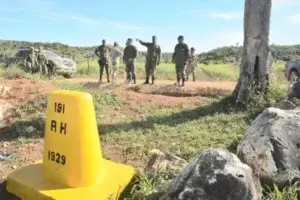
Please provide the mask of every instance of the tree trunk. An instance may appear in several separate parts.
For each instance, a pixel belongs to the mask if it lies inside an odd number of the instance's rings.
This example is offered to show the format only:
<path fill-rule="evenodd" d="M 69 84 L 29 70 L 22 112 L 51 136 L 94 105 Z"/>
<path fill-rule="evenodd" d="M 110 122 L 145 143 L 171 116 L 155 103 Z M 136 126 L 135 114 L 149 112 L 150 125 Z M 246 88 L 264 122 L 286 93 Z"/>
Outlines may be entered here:
<path fill-rule="evenodd" d="M 270 26 L 271 8 L 272 0 L 245 0 L 244 19 L 244 39 L 242 59 L 240 66 L 240 74 L 238 82 L 234 91 L 233 90 L 232 96 L 236 101 L 236 103 L 246 105 L 250 90 L 254 90 L 260 92 L 267 92 L 269 84 L 269 76 L 272 63 L 271 62 L 271 56 L 269 44 L 269 32 Z"/>

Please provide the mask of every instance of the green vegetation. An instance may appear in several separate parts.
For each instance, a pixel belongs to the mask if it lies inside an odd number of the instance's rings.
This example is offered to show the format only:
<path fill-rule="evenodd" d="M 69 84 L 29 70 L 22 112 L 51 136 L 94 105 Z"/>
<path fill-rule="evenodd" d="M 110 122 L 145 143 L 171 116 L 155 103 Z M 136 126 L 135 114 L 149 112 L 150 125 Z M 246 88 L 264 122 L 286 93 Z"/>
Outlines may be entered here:
<path fill-rule="evenodd" d="M 227 47 L 220 47 L 208 52 L 202 53 L 199 56 L 199 61 L 202 63 L 210 64 L 223 63 L 240 63 L 242 54 L 242 47 L 240 46 L 229 46 Z M 300 45 L 282 46 L 284 45 L 274 45 L 274 44 L 270 46 L 273 58 L 276 60 L 283 61 L 287 61 L 291 60 L 298 59 L 300 58 Z"/>
<path fill-rule="evenodd" d="M 234 152 L 238 143 L 255 117 L 267 107 L 271 106 L 278 101 L 285 98 L 287 84 L 282 72 L 284 61 L 279 61 L 274 64 L 272 82 L 269 95 L 252 94 L 250 103 L 247 107 L 247 111 L 235 110 L 231 108 L 224 93 L 214 94 L 208 94 L 216 91 L 207 91 L 206 96 L 196 97 L 194 101 L 190 99 L 180 101 L 184 98 L 165 97 L 163 101 L 155 95 L 149 96 L 137 92 L 126 92 L 129 96 L 124 95 L 125 91 L 102 91 L 94 87 L 87 88 L 83 84 L 60 81 L 55 81 L 58 87 L 63 89 L 83 91 L 91 93 L 93 97 L 103 152 L 105 157 L 115 161 L 129 163 L 138 169 L 142 169 L 149 157 L 149 152 L 153 149 L 157 149 L 174 154 L 189 161 L 198 153 L 210 147 L 224 147 Z M 45 114 L 46 97 L 42 97 L 36 101 L 28 101 L 27 104 L 11 110 L 12 117 L 20 119 L 5 130 L 1 136 L 11 140 L 15 140 L 23 144 L 33 139 L 43 138 L 44 120 L 41 116 Z M 236 57 L 235 47 L 219 48 L 207 54 L 202 54 L 200 58 L 208 57 L 200 62 L 212 61 L 216 64 L 199 64 L 197 71 L 198 80 L 212 80 L 237 81 L 239 70 Z M 150 176 L 146 174 L 138 174 L 132 185 L 124 195 L 125 200 L 141 199 L 154 193 L 161 178 L 159 174 Z M 78 76 L 97 76 L 99 67 L 95 59 L 91 59 L 88 64 L 83 55 L 88 51 L 92 52 L 93 48 L 79 48 L 71 47 L 55 43 L 57 44 L 49 44 L 49 48 L 57 49 L 61 52 L 66 51 L 82 55 L 82 59 L 78 61 Z M 281 191 L 276 187 L 266 193 L 265 200 L 296 199 L 299 188 L 295 185 Z M 42 81 L 38 75 L 29 75 L 14 66 L 6 70 L 0 67 L 0 79 L 28 78 Z M 170 63 L 162 63 L 158 68 L 157 72 L 159 79 L 174 79 L 174 65 Z M 144 74 L 144 66 L 143 62 L 137 62 L 137 73 L 141 78 Z M 34 126 L 39 134 L 32 135 L 25 131 L 28 126 Z M 13 42 L 15 50 L 21 46 L 18 42 Z M 121 64 L 119 74 L 124 74 L 124 66 Z M 40 111 L 39 116 L 31 116 L 36 110 Z M 285 54 L 275 53 L 280 58 L 285 58 Z M 273 51 L 277 53 L 278 49 L 285 47 L 273 47 Z M 291 57 L 298 55 L 297 53 L 290 53 Z M 298 46 L 291 48 L 296 51 Z M 20 43 L 25 46 L 30 43 Z"/>
<path fill-rule="evenodd" d="M 89 47 L 74 47 L 59 43 L 44 43 L 36 42 L 16 41 L 0 40 L 0 56 L 13 56 L 18 49 L 23 48 L 27 48 L 30 46 L 36 46 L 43 45 L 47 49 L 52 50 L 62 56 L 73 58 L 78 63 L 87 61 L 87 57 L 95 58 L 94 53 L 95 47 L 100 44 L 95 44 L 95 46 Z M 217 48 L 211 51 L 207 52 L 196 52 L 200 55 L 198 59 L 200 63 L 209 64 L 219 64 L 228 63 L 235 64 L 240 63 L 240 59 L 242 54 L 242 47 L 237 45 L 238 46 L 230 46 Z M 289 45 L 291 46 L 276 45 L 274 44 L 270 46 L 272 54 L 275 60 L 286 61 L 300 58 L 300 45 Z M 167 63 L 171 62 L 172 53 L 162 53 L 162 61 Z M 140 62 L 145 60 L 145 52 L 140 52 L 138 56 L 138 61 Z"/>

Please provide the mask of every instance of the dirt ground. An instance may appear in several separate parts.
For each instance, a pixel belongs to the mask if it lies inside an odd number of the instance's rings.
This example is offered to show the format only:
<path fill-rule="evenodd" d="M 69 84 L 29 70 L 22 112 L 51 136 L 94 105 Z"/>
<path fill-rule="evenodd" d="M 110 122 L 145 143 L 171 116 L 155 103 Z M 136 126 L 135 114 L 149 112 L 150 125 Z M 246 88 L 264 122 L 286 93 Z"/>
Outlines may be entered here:
<path fill-rule="evenodd" d="M 39 81 L 23 79 L 19 79 L 17 80 L 9 80 L 4 82 L 0 82 L 0 89 L 5 87 L 7 91 L 0 90 L 0 104 L 4 105 L 4 114 L 2 122 L 0 124 L 0 155 L 16 155 L 15 159 L 6 160 L 0 159 L 0 181 L 5 179 L 8 174 L 17 168 L 41 159 L 43 150 L 43 141 L 42 139 L 30 141 L 31 140 L 24 140 L 21 138 L 11 141 L 1 136 L 4 130 L 18 120 L 25 120 L 38 114 L 38 111 L 22 117 L 21 119 L 12 115 L 10 109 L 17 109 L 33 101 L 37 101 L 43 98 L 54 90 L 59 89 L 59 87 L 51 81 Z M 105 83 L 101 85 L 97 85 L 97 79 L 89 78 L 75 78 L 71 79 L 56 80 L 61 81 L 75 83 L 80 83 L 94 91 L 116 91 L 121 100 L 131 105 L 130 107 L 140 106 L 146 103 L 148 104 L 175 105 L 180 104 L 183 106 L 186 104 L 192 104 L 196 106 L 207 102 L 206 99 L 207 97 L 198 91 L 213 90 L 220 90 L 229 91 L 233 89 L 236 83 L 232 82 L 188 82 L 184 88 L 172 85 L 175 82 L 169 81 L 158 80 L 155 86 L 142 86 L 143 80 L 138 80 L 136 85 L 126 85 L 121 81 L 115 84 L 109 84 Z M 107 153 L 107 157 L 120 162 L 125 162 L 131 165 L 131 161 L 127 161 L 126 159 L 114 154 L 118 150 L 114 147 L 110 148 L 109 146 L 103 151 Z M 166 95 L 163 93 L 161 88 L 167 91 L 173 88 L 176 92 L 181 94 L 188 93 L 195 93 L 189 96 L 185 95 Z M 127 113 L 134 116 L 133 109 Z M 35 130 L 28 130 L 33 132 Z"/>

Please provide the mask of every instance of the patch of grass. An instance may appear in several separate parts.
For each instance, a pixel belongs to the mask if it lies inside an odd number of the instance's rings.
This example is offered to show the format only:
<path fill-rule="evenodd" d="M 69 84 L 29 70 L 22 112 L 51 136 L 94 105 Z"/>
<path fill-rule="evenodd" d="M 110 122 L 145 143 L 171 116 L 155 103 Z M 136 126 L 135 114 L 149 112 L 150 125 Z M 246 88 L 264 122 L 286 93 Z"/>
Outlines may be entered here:
<path fill-rule="evenodd" d="M 151 175 L 142 173 L 137 173 L 131 182 L 125 190 L 121 195 L 121 199 L 128 200 L 152 199 L 158 199 L 154 197 L 160 197 L 162 193 L 162 191 L 158 191 L 159 186 L 161 183 L 161 178 L 160 174 Z"/>
<path fill-rule="evenodd" d="M 43 96 L 40 97 L 40 98 L 33 100 L 27 101 L 26 104 L 24 104 L 19 107 L 10 109 L 11 117 L 18 118 L 20 118 L 25 119 L 28 115 L 36 113 L 38 111 L 43 114 L 47 106 L 47 98 Z"/>
<path fill-rule="evenodd" d="M 60 82 L 59 84 L 60 88 L 68 90 L 74 90 L 78 91 L 87 92 L 91 94 L 93 98 L 96 110 L 103 108 L 103 106 L 114 105 L 120 104 L 121 100 L 120 101 L 120 97 L 113 93 L 103 92 L 99 92 L 101 93 L 91 90 L 90 90 L 84 87 L 82 84 L 78 83 Z"/>
<path fill-rule="evenodd" d="M 239 69 L 229 64 L 222 64 L 208 65 L 198 64 L 198 69 L 197 67 L 196 74 L 197 80 L 224 80 L 233 81 L 237 80 Z M 165 80 L 174 80 L 175 76 L 176 76 L 175 71 L 175 65 L 172 63 L 161 63 L 157 68 L 157 75 L 158 79 Z M 88 67 L 87 62 L 78 63 L 77 67 L 77 71 L 78 75 L 87 75 L 98 76 L 99 72 L 99 68 L 97 60 L 91 60 Z M 139 77 L 145 77 L 145 64 L 141 62 L 136 62 L 136 72 Z M 125 65 L 121 62 L 118 72 L 120 76 L 125 76 Z"/>
<path fill-rule="evenodd" d="M 241 113 L 226 111 L 226 103 L 219 102 L 209 105 L 205 105 L 190 109 L 161 107 L 157 109 L 152 108 L 148 110 L 144 109 L 142 113 L 134 116 L 130 116 L 120 117 L 125 114 L 119 113 L 118 122 L 111 124 L 104 124 L 99 120 L 100 126 L 100 130 L 103 146 L 113 144 L 121 148 L 125 157 L 135 160 L 147 160 L 149 153 L 152 149 L 159 149 L 166 152 L 169 152 L 188 160 L 192 158 L 198 153 L 207 148 L 220 146 L 225 147 L 229 147 L 242 137 L 248 126 L 247 116 L 245 113 Z M 96 115 L 103 115 L 99 109 Z"/>
<path fill-rule="evenodd" d="M 282 190 L 280 190 L 275 184 L 273 189 L 268 189 L 270 190 L 266 192 L 268 193 L 264 196 L 263 200 L 296 200 L 300 199 L 298 197 L 300 193 L 300 188 L 298 183 L 296 183 L 288 187 L 287 187 Z"/>
<path fill-rule="evenodd" d="M 230 65 L 228 64 L 222 64 L 206 65 L 202 65 L 204 64 L 200 65 L 200 69 L 207 75 L 215 80 L 222 80 L 235 81 L 238 79 L 239 71 L 239 67 Z"/>

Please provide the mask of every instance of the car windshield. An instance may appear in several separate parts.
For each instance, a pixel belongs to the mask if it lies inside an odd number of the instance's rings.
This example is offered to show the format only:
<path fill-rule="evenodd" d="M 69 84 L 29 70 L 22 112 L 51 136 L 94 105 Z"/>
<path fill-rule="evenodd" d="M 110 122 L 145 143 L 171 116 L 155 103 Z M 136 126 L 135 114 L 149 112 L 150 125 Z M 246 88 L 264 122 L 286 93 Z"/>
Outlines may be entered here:
<path fill-rule="evenodd" d="M 51 51 L 44 51 L 44 54 L 48 57 L 58 58 L 59 56 L 53 52 Z"/>

